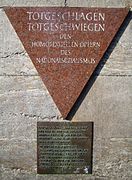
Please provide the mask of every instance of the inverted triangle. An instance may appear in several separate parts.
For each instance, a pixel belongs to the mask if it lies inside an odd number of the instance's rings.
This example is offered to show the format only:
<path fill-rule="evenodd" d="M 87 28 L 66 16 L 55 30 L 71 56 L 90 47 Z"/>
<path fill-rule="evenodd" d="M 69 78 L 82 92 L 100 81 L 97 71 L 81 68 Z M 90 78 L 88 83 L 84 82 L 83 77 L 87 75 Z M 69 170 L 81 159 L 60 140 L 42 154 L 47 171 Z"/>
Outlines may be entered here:
<path fill-rule="evenodd" d="M 129 10 L 125 8 L 69 8 L 47 7 L 14 7 L 12 8 L 5 8 L 5 12 L 7 15 L 17 34 L 22 42 L 24 47 L 32 61 L 42 79 L 63 117 L 65 119 L 86 84 L 104 54 L 112 40 L 127 15 Z"/>

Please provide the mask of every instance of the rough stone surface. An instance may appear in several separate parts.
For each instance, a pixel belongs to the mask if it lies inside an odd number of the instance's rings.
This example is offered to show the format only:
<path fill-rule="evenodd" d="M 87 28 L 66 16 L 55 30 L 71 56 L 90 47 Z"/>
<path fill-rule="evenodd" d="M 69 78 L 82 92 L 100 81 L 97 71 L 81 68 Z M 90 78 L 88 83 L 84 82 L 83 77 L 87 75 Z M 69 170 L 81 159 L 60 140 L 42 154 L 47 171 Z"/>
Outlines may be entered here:
<path fill-rule="evenodd" d="M 64 6 L 65 2 L 64 4 L 64 0 L 1 0 L 0 5 L 0 6 L 4 7 L 2 6 L 19 6 L 17 7 L 22 6 L 20 7 L 25 6 L 36 6 L 34 7 L 39 6 L 48 6 L 46 7 L 51 6 Z"/>
<path fill-rule="evenodd" d="M 132 40 L 131 36 L 132 30 L 132 22 L 123 27 L 116 40 L 107 53 L 104 59 L 107 63 L 102 62 L 101 67 L 104 65 L 100 73 L 100 68 L 96 71 L 95 81 L 84 99 L 80 105 L 73 117 L 73 121 L 94 121 L 94 136 L 93 159 L 93 174 L 89 176 L 85 175 L 36 175 L 36 135 L 36 125 L 37 121 L 61 121 L 62 119 L 58 110 L 38 75 L 30 59 L 26 53 L 21 43 L 1 8 L 0 11 L 0 26 L 1 30 L 0 39 L 0 147 L 0 162 L 1 166 L 0 171 L 0 179 L 5 180 L 68 180 L 72 179 L 83 180 L 131 180 L 132 178 L 132 136 L 131 132 L 132 120 L 131 110 L 132 104 L 131 86 L 132 78 L 132 50 Z M 128 7 L 132 6 L 132 0 L 126 0 L 67 0 L 66 2 L 68 6 L 105 7 Z M 0 7 L 7 6 L 64 6 L 64 0 L 31 0 L 0 0 Z"/>
<path fill-rule="evenodd" d="M 76 113 L 73 118 L 74 121 L 79 120 L 88 121 L 86 120 L 93 121 L 94 123 L 94 134 L 95 138 L 114 137 L 118 138 L 119 137 L 125 137 L 127 138 L 132 137 L 132 123 L 131 125 L 132 119 L 131 107 L 132 101 L 132 96 L 131 92 L 132 86 L 131 80 L 132 82 L 132 77 L 126 77 L 117 76 L 119 77 L 111 76 L 98 76 L 96 80 L 88 93 L 82 103 L 79 107 Z"/>
<path fill-rule="evenodd" d="M 83 3 L 82 0 L 67 0 L 67 4 L 70 6 L 80 6 L 84 7 L 82 6 L 91 7 L 128 7 L 132 6 L 132 1 L 130 0 L 83 0 Z"/>

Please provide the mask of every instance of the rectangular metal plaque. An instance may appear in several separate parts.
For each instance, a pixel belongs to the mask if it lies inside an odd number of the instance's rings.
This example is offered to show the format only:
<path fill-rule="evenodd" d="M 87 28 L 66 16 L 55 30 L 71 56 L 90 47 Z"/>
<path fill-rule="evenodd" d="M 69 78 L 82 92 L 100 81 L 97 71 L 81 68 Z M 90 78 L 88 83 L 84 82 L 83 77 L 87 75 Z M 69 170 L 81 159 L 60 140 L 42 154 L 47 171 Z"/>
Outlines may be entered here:
<path fill-rule="evenodd" d="M 91 122 L 38 122 L 37 127 L 37 172 L 40 174 L 90 174 L 92 171 L 92 150 L 93 128 L 93 123 Z"/>

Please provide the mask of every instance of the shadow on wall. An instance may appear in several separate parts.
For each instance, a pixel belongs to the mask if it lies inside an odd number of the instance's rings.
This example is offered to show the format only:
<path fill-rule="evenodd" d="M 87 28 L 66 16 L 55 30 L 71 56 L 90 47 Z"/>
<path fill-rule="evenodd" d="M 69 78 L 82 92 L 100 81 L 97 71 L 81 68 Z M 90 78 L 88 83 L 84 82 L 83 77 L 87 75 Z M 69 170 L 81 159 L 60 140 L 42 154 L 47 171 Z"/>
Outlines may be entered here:
<path fill-rule="evenodd" d="M 129 12 L 123 23 L 116 34 L 108 48 L 98 65 L 92 75 L 87 83 L 84 88 L 80 95 L 76 101 L 70 112 L 68 114 L 66 118 L 66 120 L 72 120 L 72 119 L 82 102 L 86 96 L 90 89 L 94 83 L 96 79 L 100 73 L 105 64 L 109 58 L 109 57 L 119 41 L 120 37 L 121 37 L 125 30 L 132 18 L 132 13 L 130 10 Z"/>

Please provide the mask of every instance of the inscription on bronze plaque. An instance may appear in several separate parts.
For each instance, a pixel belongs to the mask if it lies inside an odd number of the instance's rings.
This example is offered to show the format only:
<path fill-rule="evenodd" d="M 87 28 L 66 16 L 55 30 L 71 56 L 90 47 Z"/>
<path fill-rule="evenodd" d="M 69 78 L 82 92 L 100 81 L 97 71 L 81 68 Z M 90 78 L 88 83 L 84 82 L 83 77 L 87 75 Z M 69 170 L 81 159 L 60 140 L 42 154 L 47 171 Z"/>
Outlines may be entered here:
<path fill-rule="evenodd" d="M 123 8 L 81 8 L 43 7 L 6 7 L 5 11 L 8 17 L 16 31 L 33 63 L 35 66 L 42 79 L 63 117 L 65 119 L 92 74 L 112 40 L 118 30 L 123 22 L 128 13 L 129 9 Z"/>
<path fill-rule="evenodd" d="M 93 132 L 92 134 L 93 127 L 93 123 L 91 122 L 38 122 L 37 127 L 37 172 L 41 174 L 90 174 L 92 171 L 92 140 Z"/>

